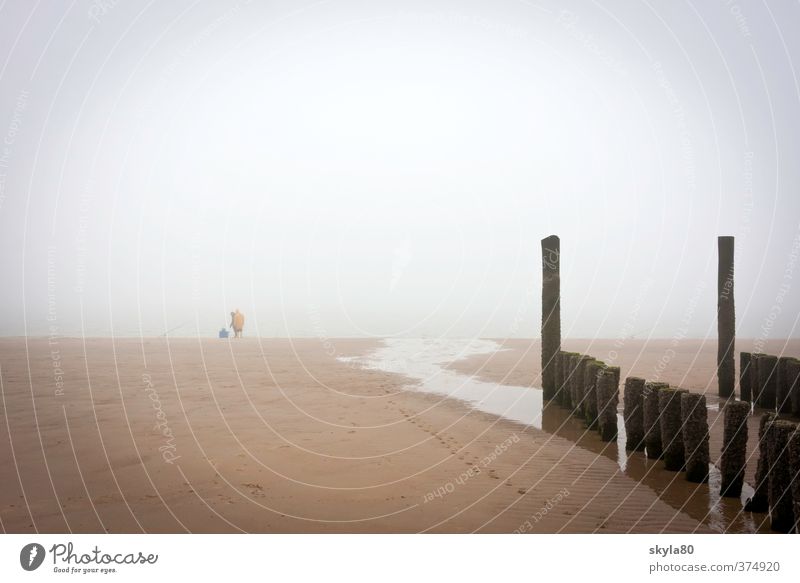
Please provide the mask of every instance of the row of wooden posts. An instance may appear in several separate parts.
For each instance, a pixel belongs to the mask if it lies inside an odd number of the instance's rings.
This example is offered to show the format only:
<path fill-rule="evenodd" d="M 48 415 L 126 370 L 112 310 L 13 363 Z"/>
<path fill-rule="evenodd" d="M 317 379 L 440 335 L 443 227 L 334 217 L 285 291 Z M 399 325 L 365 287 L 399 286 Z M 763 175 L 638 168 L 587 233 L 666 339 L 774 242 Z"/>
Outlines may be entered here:
<path fill-rule="evenodd" d="M 629 377 L 625 380 L 623 417 L 626 434 L 626 449 L 630 451 L 644 451 L 649 459 L 664 459 L 666 470 L 687 472 L 686 480 L 699 483 L 707 482 L 709 459 L 707 411 L 705 395 L 690 393 L 686 389 L 673 388 L 662 382 L 649 382 L 639 377 Z M 616 440 L 618 432 L 617 410 L 619 401 L 620 367 L 609 366 L 593 357 L 571 352 L 559 351 L 556 358 L 555 373 L 556 391 L 554 395 L 544 394 L 545 399 L 554 401 L 571 410 L 573 415 L 584 420 L 588 429 L 596 429 L 603 441 Z M 728 463 L 739 464 L 743 468 L 745 461 L 743 450 L 741 460 L 735 457 L 727 459 Z"/>
<path fill-rule="evenodd" d="M 796 423 L 778 418 L 778 414 L 800 415 L 800 359 L 740 352 L 740 401 L 735 400 L 735 317 L 733 285 L 734 263 L 734 237 L 718 237 L 718 287 L 717 310 L 718 334 L 717 377 L 724 418 L 720 494 L 726 497 L 741 497 L 747 460 L 747 424 L 753 405 L 770 410 L 761 415 L 758 438 L 759 451 L 753 495 L 744 509 L 753 512 L 769 512 L 772 529 L 783 532 L 800 531 L 800 437 Z M 590 356 L 561 350 L 560 286 L 560 240 L 555 234 L 542 240 L 542 383 L 544 400 L 557 402 L 585 420 L 587 427 L 598 430 L 603 441 L 611 441 L 617 438 L 617 410 L 619 401 L 620 367 L 608 365 Z M 699 484 L 708 481 L 710 457 L 706 399 L 704 395 L 635 377 L 625 379 L 623 418 L 627 437 L 626 450 L 643 451 L 649 459 L 663 459 L 665 470 L 686 472 L 686 479 Z"/>
<path fill-rule="evenodd" d="M 708 482 L 710 461 L 707 404 L 704 395 L 673 387 L 663 382 L 653 382 L 637 377 L 627 377 L 624 384 L 623 420 L 626 434 L 626 450 L 644 452 L 649 459 L 663 460 L 666 471 L 685 472 L 685 479 L 696 484 Z M 762 414 L 758 435 L 759 451 L 753 496 L 747 502 L 744 510 L 752 512 L 769 512 L 771 529 L 781 532 L 797 532 L 796 522 L 800 520 L 800 462 L 800 434 L 796 423 L 778 418 L 774 410 Z M 602 441 L 614 441 L 618 434 L 617 412 L 619 401 L 620 367 L 608 365 L 590 356 L 572 352 L 558 351 L 554 367 L 555 392 L 544 397 L 570 410 L 574 416 L 584 420 L 587 428 L 597 430 Z M 720 496 L 737 498 L 741 496 L 747 459 L 748 421 L 751 411 L 751 402 L 730 400 L 723 403 L 723 441 L 720 462 Z"/>
<path fill-rule="evenodd" d="M 800 416 L 800 360 L 796 358 L 755 353 L 740 352 L 740 400 L 749 402 L 766 409 L 774 410 L 778 413 Z"/>

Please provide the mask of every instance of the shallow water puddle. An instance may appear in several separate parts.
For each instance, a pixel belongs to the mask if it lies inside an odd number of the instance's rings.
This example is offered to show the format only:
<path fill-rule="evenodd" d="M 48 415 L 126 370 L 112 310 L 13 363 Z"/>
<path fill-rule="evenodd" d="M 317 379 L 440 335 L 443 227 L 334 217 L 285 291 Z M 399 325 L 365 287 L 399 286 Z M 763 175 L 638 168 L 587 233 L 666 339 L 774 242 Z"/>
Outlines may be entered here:
<path fill-rule="evenodd" d="M 502 350 L 499 344 L 490 340 L 432 339 L 386 339 L 382 347 L 364 356 L 356 357 L 340 357 L 340 361 L 357 364 L 363 368 L 401 374 L 419 381 L 420 385 L 408 387 L 409 389 L 456 399 L 467 402 L 476 409 L 540 429 L 542 425 L 542 389 L 486 382 L 445 368 L 448 364 L 474 355 L 489 354 Z"/>
<path fill-rule="evenodd" d="M 718 495 L 720 477 L 718 469 L 711 463 L 709 484 L 693 484 L 686 481 L 681 474 L 664 470 L 659 463 L 648 460 L 640 453 L 627 453 L 623 416 L 618 414 L 618 437 L 615 443 L 603 443 L 595 432 L 587 430 L 583 422 L 555 404 L 543 405 L 541 388 L 509 385 L 488 382 L 445 368 L 450 363 L 476 355 L 490 354 L 504 349 L 495 341 L 479 339 L 385 339 L 382 346 L 365 355 L 337 359 L 367 369 L 405 375 L 418 381 L 419 385 L 411 385 L 408 389 L 460 400 L 478 410 L 539 429 L 574 442 L 577 446 L 614 460 L 625 474 L 650 488 L 664 501 L 677 510 L 688 514 L 718 532 L 755 532 L 759 529 L 752 515 L 742 512 L 742 502 L 754 492 L 749 485 L 745 484 L 741 500 L 722 498 Z M 718 410 L 718 403 L 711 402 L 708 410 Z"/>

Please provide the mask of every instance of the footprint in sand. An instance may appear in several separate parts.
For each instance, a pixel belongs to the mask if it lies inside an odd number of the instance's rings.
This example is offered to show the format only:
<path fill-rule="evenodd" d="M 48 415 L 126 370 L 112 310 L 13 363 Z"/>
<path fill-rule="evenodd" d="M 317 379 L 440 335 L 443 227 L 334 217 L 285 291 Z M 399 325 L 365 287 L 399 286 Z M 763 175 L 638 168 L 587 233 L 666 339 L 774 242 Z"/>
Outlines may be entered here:
<path fill-rule="evenodd" d="M 263 492 L 263 488 L 260 484 L 256 483 L 243 483 L 242 486 L 250 489 L 250 495 L 258 497 L 264 497 L 265 493 Z"/>

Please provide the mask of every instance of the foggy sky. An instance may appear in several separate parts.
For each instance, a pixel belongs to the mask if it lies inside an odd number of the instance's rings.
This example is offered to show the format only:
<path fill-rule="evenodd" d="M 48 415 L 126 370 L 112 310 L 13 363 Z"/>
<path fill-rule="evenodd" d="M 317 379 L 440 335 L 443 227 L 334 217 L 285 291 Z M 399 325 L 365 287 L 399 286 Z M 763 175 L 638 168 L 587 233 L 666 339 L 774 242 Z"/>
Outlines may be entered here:
<path fill-rule="evenodd" d="M 0 8 L 0 229 L 4 280 L 0 305 L 0 335 L 214 335 L 235 307 L 247 314 L 245 336 L 540 336 L 540 238 L 557 233 L 562 240 L 562 327 L 566 337 L 715 337 L 717 235 L 736 235 L 736 300 L 739 337 L 797 337 L 800 291 L 800 93 L 798 78 L 800 7 L 797 2 L 638 2 L 468 1 L 190 2 L 76 1 L 72 5 L 11 0 Z"/>

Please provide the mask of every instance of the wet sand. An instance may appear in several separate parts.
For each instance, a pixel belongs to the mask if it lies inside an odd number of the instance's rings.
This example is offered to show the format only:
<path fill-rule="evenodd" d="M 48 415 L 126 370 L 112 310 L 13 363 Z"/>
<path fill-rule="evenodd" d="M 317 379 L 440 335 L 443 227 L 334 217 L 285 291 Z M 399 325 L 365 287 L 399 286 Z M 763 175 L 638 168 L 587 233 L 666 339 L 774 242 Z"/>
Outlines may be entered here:
<path fill-rule="evenodd" d="M 46 339 L 0 339 L 3 425 L 0 429 L 0 526 L 6 532 L 708 532 L 711 528 L 706 520 L 656 490 L 631 469 L 622 472 L 615 456 L 580 443 L 583 438 L 552 428 L 562 411 L 544 409 L 541 430 L 478 411 L 461 402 L 411 390 L 419 381 L 378 370 L 365 370 L 336 359 L 371 352 L 379 342 L 363 340 L 254 340 L 228 341 L 185 339 L 58 339 L 53 345 Z M 523 345 L 494 355 L 473 358 L 451 365 L 497 382 L 535 382 L 535 371 Z"/>

